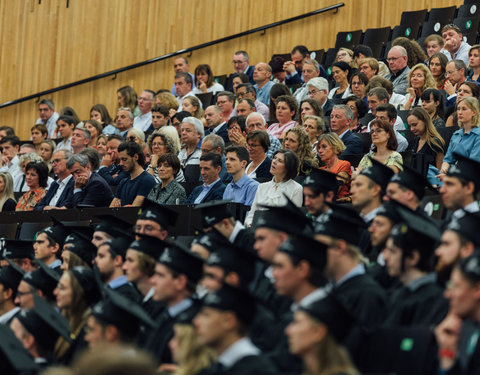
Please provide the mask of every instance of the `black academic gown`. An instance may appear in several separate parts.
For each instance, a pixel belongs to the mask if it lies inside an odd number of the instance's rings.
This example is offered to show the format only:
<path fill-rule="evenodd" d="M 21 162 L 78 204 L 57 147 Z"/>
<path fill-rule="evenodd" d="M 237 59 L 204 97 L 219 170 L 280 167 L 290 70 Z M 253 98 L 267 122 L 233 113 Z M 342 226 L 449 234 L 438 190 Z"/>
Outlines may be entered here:
<path fill-rule="evenodd" d="M 332 293 L 343 305 L 349 311 L 354 315 L 356 322 L 360 327 L 368 329 L 372 328 L 381 324 L 385 318 L 385 314 L 387 305 L 385 291 L 367 274 L 360 274 L 349 279 L 339 285 L 333 288 Z"/>
<path fill-rule="evenodd" d="M 270 361 L 261 355 L 250 355 L 242 358 L 238 361 L 228 368 L 219 368 L 217 363 L 215 364 L 204 373 L 212 375 L 269 375 L 279 374 L 275 370 L 273 366 Z"/>
<path fill-rule="evenodd" d="M 443 290 L 433 278 L 414 288 L 408 286 L 404 286 L 400 288 L 393 293 L 389 302 L 387 317 L 385 324 L 389 326 L 411 327 L 416 326 L 430 326 L 437 325 L 444 319 L 447 314 L 449 305 L 447 300 L 443 296 Z"/>
<path fill-rule="evenodd" d="M 276 318 L 272 311 L 271 311 L 261 304 L 257 302 L 255 316 L 251 327 L 249 336 L 255 346 L 256 346 L 263 352 L 269 351 L 275 348 L 283 333 L 283 328 L 284 328 Z"/>
<path fill-rule="evenodd" d="M 142 300 L 141 294 L 140 293 L 134 286 L 129 283 L 127 283 L 113 289 L 121 294 L 122 294 L 130 300 L 139 304 L 141 304 Z"/>
<path fill-rule="evenodd" d="M 276 317 L 281 317 L 284 313 L 288 312 L 290 307 L 293 302 L 292 300 L 286 297 L 280 296 L 276 293 L 274 286 L 268 278 L 262 273 L 255 284 L 252 288 L 254 294 L 261 302 L 266 308 L 273 312 Z"/>
<path fill-rule="evenodd" d="M 144 343 L 141 348 L 151 353 L 157 362 L 158 364 L 167 363 L 173 363 L 172 353 L 171 352 L 168 344 L 174 335 L 174 331 L 173 327 L 175 322 L 175 318 L 171 317 L 168 312 L 168 309 L 164 309 L 163 313 L 158 317 L 156 321 L 159 324 L 156 328 L 147 333 L 145 345 Z M 194 304 L 182 312 L 197 308 L 196 304 L 200 301 L 194 301 Z"/>

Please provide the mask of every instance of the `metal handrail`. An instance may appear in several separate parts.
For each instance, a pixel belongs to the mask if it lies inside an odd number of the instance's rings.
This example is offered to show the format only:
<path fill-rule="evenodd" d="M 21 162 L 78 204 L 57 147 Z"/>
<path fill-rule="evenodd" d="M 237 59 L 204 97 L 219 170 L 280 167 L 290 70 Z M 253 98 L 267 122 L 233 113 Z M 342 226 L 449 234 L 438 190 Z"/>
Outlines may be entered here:
<path fill-rule="evenodd" d="M 5 102 L 0 105 L 0 109 L 26 101 L 37 98 L 70 88 L 76 86 L 90 82 L 133 69 L 170 58 L 179 55 L 192 52 L 200 49 L 221 43 L 275 27 L 279 26 L 319 14 L 329 11 L 334 10 L 337 12 L 339 8 L 345 6 L 343 2 L 337 4 L 283 20 L 242 32 L 208 42 L 195 46 L 189 48 L 183 49 L 154 58 L 113 70 L 77 81 L 33 94 L 18 99 Z"/>

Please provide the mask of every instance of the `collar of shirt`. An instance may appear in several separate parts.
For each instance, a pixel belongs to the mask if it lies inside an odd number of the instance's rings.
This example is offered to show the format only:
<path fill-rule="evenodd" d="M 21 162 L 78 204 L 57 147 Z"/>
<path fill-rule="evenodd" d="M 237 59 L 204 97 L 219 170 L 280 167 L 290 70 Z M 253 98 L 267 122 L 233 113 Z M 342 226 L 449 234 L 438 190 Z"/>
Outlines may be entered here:
<path fill-rule="evenodd" d="M 429 274 L 414 280 L 410 282 L 407 286 L 408 289 L 412 292 L 414 292 L 424 285 L 432 283 L 435 283 L 437 278 L 435 273 L 429 273 Z"/>
<path fill-rule="evenodd" d="M 120 287 L 128 283 L 127 278 L 125 275 L 123 275 L 109 282 L 108 285 L 110 288 L 115 289 Z"/>
<path fill-rule="evenodd" d="M 376 215 L 378 210 L 379 210 L 380 206 L 376 208 L 364 215 L 361 214 L 360 216 L 363 218 L 366 223 L 367 223 L 374 219 Z"/>
<path fill-rule="evenodd" d="M 473 213 L 480 212 L 480 208 L 479 203 L 478 201 L 473 201 L 475 202 L 472 202 L 463 208 L 457 210 L 453 212 L 452 216 L 456 219 L 461 219 L 466 214 L 463 212 L 468 211 L 466 212 Z"/>
<path fill-rule="evenodd" d="M 20 308 L 19 307 L 15 307 L 15 308 L 0 316 L 0 324 L 7 324 L 20 310 Z"/>
<path fill-rule="evenodd" d="M 153 296 L 155 291 L 153 287 L 147 292 L 147 293 L 144 298 L 142 302 L 144 303 L 151 299 Z"/>
<path fill-rule="evenodd" d="M 57 259 L 49 265 L 47 266 L 51 269 L 57 268 L 61 266 L 62 262 L 60 259 Z"/>
<path fill-rule="evenodd" d="M 168 312 L 170 316 L 170 317 L 174 318 L 184 311 L 188 309 L 193 304 L 193 300 L 189 298 L 187 298 L 176 304 L 175 305 L 168 308 Z"/>
<path fill-rule="evenodd" d="M 354 277 L 360 275 L 365 274 L 365 268 L 363 264 L 360 263 L 350 271 L 343 277 L 337 282 L 335 284 L 336 287 L 340 286 L 341 284 Z"/>
<path fill-rule="evenodd" d="M 62 180 L 59 178 L 57 181 L 57 183 L 60 185 L 58 186 L 66 185 L 70 180 L 73 176 L 70 174 Z"/>
<path fill-rule="evenodd" d="M 245 228 L 239 221 L 236 221 L 234 228 L 231 235 L 230 234 L 229 240 L 232 244 L 234 242 L 236 237 L 237 237 L 238 233 Z"/>
<path fill-rule="evenodd" d="M 220 178 L 216 178 L 218 179 L 216 180 L 210 184 L 208 185 L 204 183 L 203 185 L 203 189 L 206 190 L 208 190 L 212 188 L 214 184 L 215 185 L 219 180 L 220 182 Z"/>
<path fill-rule="evenodd" d="M 396 78 L 403 73 L 408 66 L 408 65 L 406 66 L 402 69 L 400 70 L 395 74 L 392 72 L 392 77 Z"/>
<path fill-rule="evenodd" d="M 218 362 L 227 368 L 231 367 L 237 362 L 243 358 L 249 356 L 256 355 L 260 355 L 260 350 L 252 343 L 250 339 L 245 337 L 237 341 L 224 351 L 218 358 Z"/>
<path fill-rule="evenodd" d="M 273 266 L 270 266 L 266 268 L 264 272 L 264 276 L 273 284 L 275 281 L 274 277 L 273 276 Z"/>
<path fill-rule="evenodd" d="M 231 183 L 233 188 L 238 189 L 240 189 L 244 187 L 251 179 L 248 175 L 244 174 L 237 182 L 232 181 Z"/>
<path fill-rule="evenodd" d="M 339 135 L 339 136 L 341 140 L 345 134 L 349 131 L 348 127 L 344 132 Z"/>
<path fill-rule="evenodd" d="M 222 122 L 222 123 L 215 127 L 212 131 L 212 133 L 216 134 L 220 129 L 226 122 Z"/>

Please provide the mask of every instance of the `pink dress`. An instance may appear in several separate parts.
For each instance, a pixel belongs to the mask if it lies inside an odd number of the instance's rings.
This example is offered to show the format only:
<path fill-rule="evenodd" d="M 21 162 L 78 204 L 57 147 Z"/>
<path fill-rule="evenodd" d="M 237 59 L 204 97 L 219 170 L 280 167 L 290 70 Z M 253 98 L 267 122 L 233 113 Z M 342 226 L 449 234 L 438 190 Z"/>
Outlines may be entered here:
<path fill-rule="evenodd" d="M 294 120 L 291 121 L 283 125 L 280 125 L 280 123 L 275 123 L 269 126 L 268 130 L 267 128 L 267 133 L 271 134 L 273 136 L 278 139 L 283 138 L 282 136 L 285 132 L 294 127 L 298 125 L 298 123 Z"/>

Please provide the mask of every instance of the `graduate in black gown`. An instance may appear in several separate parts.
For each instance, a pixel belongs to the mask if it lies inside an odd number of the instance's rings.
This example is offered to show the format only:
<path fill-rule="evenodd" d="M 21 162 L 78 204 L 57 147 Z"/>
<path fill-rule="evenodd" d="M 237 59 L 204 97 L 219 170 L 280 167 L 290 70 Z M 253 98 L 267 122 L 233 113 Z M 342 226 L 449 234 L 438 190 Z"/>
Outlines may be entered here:
<path fill-rule="evenodd" d="M 403 286 L 391 294 L 385 325 L 399 327 L 410 327 L 418 325 L 428 326 L 440 323 L 446 315 L 448 310 L 448 304 L 443 295 L 443 289 L 436 283 L 436 276 L 433 272 L 433 254 L 441 233 L 438 227 L 427 220 L 421 215 L 405 208 L 398 207 L 398 212 L 402 218 L 402 222 L 396 225 L 392 230 L 385 249 L 383 253 L 389 274 L 394 277 L 398 277 Z"/>
<path fill-rule="evenodd" d="M 193 321 L 200 342 L 214 349 L 218 356 L 216 363 L 208 370 L 209 374 L 247 375 L 254 374 L 258 375 L 277 374 L 272 364 L 263 356 L 261 352 L 251 341 L 248 337 L 248 331 L 253 322 L 255 311 L 255 299 L 249 293 L 237 288 L 224 284 L 220 289 L 213 293 L 208 294 L 204 299 L 202 308 Z"/>

